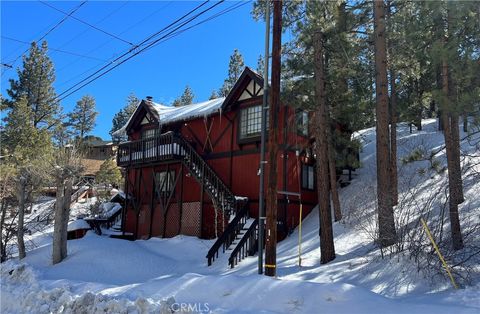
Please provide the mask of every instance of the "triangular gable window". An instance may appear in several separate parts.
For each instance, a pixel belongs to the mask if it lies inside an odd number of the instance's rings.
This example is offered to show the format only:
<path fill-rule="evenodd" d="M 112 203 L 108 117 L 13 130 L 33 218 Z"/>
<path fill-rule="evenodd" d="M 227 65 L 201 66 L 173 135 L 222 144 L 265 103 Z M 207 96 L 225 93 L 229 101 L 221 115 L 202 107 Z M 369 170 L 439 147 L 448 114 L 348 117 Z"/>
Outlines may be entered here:
<path fill-rule="evenodd" d="M 263 88 L 253 80 L 251 80 L 243 92 L 238 99 L 239 101 L 263 95 Z"/>

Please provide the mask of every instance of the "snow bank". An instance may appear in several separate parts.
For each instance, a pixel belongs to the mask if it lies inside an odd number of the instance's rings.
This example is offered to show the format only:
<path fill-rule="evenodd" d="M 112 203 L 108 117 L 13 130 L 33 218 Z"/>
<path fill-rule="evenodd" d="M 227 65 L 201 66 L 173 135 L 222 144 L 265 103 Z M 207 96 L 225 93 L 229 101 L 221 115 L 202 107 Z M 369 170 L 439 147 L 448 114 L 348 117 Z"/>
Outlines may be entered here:
<path fill-rule="evenodd" d="M 172 313 L 171 309 L 176 300 L 172 298 L 155 302 L 144 298 L 138 298 L 131 300 L 124 298 L 117 298 L 99 293 L 95 294 L 88 292 L 77 294 L 73 293 L 68 284 L 61 284 L 54 288 L 49 289 L 38 282 L 37 276 L 33 270 L 24 264 L 16 264 L 8 263 L 2 265 L 1 274 L 2 281 L 1 288 L 1 309 L 3 313 L 155 313 Z"/>
<path fill-rule="evenodd" d="M 73 231 L 83 229 L 91 229 L 90 225 L 84 220 L 82 219 L 78 219 L 69 223 L 67 229 L 69 231 Z"/>

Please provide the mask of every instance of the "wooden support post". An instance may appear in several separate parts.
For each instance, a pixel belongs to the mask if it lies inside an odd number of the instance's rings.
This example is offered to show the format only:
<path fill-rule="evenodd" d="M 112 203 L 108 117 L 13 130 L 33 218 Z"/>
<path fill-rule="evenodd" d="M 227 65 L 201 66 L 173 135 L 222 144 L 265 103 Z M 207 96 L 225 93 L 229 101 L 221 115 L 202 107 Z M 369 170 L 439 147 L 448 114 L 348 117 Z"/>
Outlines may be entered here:
<path fill-rule="evenodd" d="M 268 143 L 269 154 L 268 158 L 269 174 L 266 203 L 266 237 L 265 260 L 265 276 L 276 276 L 276 255 L 277 233 L 277 177 L 278 137 L 279 120 L 278 122 L 279 109 L 281 59 L 281 34 L 282 12 L 282 1 L 273 1 L 273 35 L 272 58 L 272 67 L 270 115 L 270 121 Z"/>

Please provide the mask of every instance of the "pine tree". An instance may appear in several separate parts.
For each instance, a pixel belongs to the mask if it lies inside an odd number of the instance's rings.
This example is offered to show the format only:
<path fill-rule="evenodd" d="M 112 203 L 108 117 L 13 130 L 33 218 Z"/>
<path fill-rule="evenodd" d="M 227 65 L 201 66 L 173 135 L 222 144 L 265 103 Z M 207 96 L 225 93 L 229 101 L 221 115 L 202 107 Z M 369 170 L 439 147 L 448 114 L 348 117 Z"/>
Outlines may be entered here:
<path fill-rule="evenodd" d="M 263 75 L 263 74 L 265 67 L 265 62 L 264 57 L 260 54 L 257 60 L 257 64 L 256 71 L 258 74 Z"/>
<path fill-rule="evenodd" d="M 211 100 L 219 98 L 219 96 L 216 90 L 214 88 L 214 91 L 213 89 L 209 98 L 209 100 Z"/>
<path fill-rule="evenodd" d="M 33 114 L 32 121 L 35 128 L 43 128 L 50 129 L 58 122 L 57 115 L 60 109 L 59 105 L 53 85 L 55 80 L 55 76 L 53 64 L 47 54 L 48 50 L 45 40 L 39 48 L 35 42 L 32 43 L 28 55 L 23 57 L 23 68 L 17 70 L 18 76 L 18 80 L 10 79 L 10 88 L 7 92 L 11 99 L 8 103 L 11 108 L 16 101 L 24 97 Z"/>
<path fill-rule="evenodd" d="M 125 141 L 127 138 L 125 134 L 121 135 L 114 135 L 115 132 L 125 126 L 128 121 L 135 111 L 139 103 L 139 99 L 135 96 L 136 95 L 132 93 L 127 97 L 126 104 L 120 111 L 116 113 L 112 121 L 112 127 L 109 133 L 112 137 L 112 140 L 115 142 Z"/>
<path fill-rule="evenodd" d="M 238 49 L 234 49 L 233 53 L 230 57 L 229 65 L 228 76 L 225 80 L 223 85 L 220 89 L 220 94 L 222 97 L 226 97 L 237 81 L 245 67 L 244 62 L 243 56 L 241 54 Z"/>
<path fill-rule="evenodd" d="M 91 96 L 85 95 L 78 101 L 72 112 L 68 114 L 68 121 L 69 125 L 74 131 L 74 135 L 82 141 L 87 134 L 92 131 L 95 126 L 96 117 L 98 113 L 95 109 L 95 99 Z"/>
<path fill-rule="evenodd" d="M 194 97 L 195 97 L 191 88 L 187 85 L 184 90 L 184 91 L 180 97 L 175 100 L 174 99 L 173 106 L 175 107 L 184 106 L 192 104 Z"/>
<path fill-rule="evenodd" d="M 383 0 L 374 2 L 374 20 L 375 42 L 375 59 L 376 77 L 375 81 L 376 91 L 376 115 L 377 125 L 376 129 L 377 169 L 378 229 L 379 227 L 379 241 L 381 246 L 385 247 L 396 243 L 396 233 L 391 194 L 390 169 L 390 152 L 389 148 L 390 140 L 388 121 L 388 99 L 387 76 L 386 36 L 385 25 L 385 6 Z"/>
<path fill-rule="evenodd" d="M 106 159 L 101 165 L 99 170 L 96 174 L 96 178 L 95 179 L 97 183 L 108 185 L 109 184 L 116 186 L 120 185 L 122 178 L 121 172 L 117 166 L 115 161 L 111 159 Z"/>
<path fill-rule="evenodd" d="M 315 59 L 315 96 L 317 108 L 315 114 L 315 122 L 314 133 L 316 141 L 317 168 L 317 186 L 319 202 L 320 243 L 321 259 L 322 264 L 327 263 L 335 258 L 335 253 L 333 237 L 333 230 L 330 204 L 329 181 L 329 156 L 328 131 L 329 127 L 326 101 L 323 47 L 323 33 L 317 31 L 314 36 L 313 40 Z"/>
<path fill-rule="evenodd" d="M 51 144 L 49 135 L 45 129 L 36 129 L 33 123 L 34 119 L 34 114 L 29 106 L 26 98 L 22 97 L 14 101 L 8 114 L 5 119 L 6 125 L 2 137 L 2 153 L 8 156 L 6 163 L 11 164 L 15 169 L 16 195 L 18 203 L 17 238 L 19 254 L 19 258 L 24 258 L 26 254 L 24 239 L 24 216 L 28 200 L 31 199 L 32 194 L 40 185 L 46 174 L 51 150 Z"/>

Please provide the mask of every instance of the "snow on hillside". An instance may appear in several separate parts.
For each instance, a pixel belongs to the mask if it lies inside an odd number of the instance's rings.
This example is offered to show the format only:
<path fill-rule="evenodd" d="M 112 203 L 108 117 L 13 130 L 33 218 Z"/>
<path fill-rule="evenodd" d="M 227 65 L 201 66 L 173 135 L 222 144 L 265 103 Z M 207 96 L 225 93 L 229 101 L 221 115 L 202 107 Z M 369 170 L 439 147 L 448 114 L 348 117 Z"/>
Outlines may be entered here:
<path fill-rule="evenodd" d="M 382 259 L 380 252 L 373 242 L 375 185 L 375 133 L 373 128 L 358 133 L 365 145 L 361 156 L 363 168 L 359 169 L 352 184 L 340 190 L 345 220 L 334 224 L 336 259 L 327 265 L 319 265 L 318 213 L 315 209 L 303 222 L 302 245 L 302 267 L 298 267 L 298 230 L 278 245 L 278 278 L 271 278 L 257 275 L 257 257 L 249 257 L 233 269 L 228 268 L 225 254 L 207 268 L 205 256 L 213 241 L 184 236 L 167 239 L 128 241 L 99 236 L 89 231 L 83 239 L 68 241 L 69 257 L 55 267 L 50 264 L 51 244 L 45 243 L 27 253 L 27 257 L 21 262 L 13 260 L 1 265 L 1 312 L 16 313 L 82 312 L 145 313 L 155 312 L 172 313 L 182 308 L 191 312 L 236 313 L 449 313 L 480 313 L 480 287 L 478 259 L 472 263 L 471 286 L 456 291 L 438 267 L 438 275 L 427 277 L 428 272 L 418 271 L 418 265 L 405 253 Z M 415 223 L 422 214 L 429 223 L 439 218 L 442 200 L 432 196 L 443 184 L 446 174 L 429 169 L 429 161 L 417 161 L 399 166 L 401 199 L 408 199 L 398 204 L 397 221 Z M 399 126 L 399 159 L 409 156 L 413 150 L 423 147 L 427 152 L 441 147 L 443 140 L 441 133 L 435 132 L 435 120 L 426 120 L 423 131 L 409 134 L 406 126 Z M 480 223 L 479 202 L 480 184 L 472 174 L 475 169 L 468 169 L 465 174 L 465 203 L 460 206 L 461 219 L 471 224 Z M 465 153 L 477 149 L 464 144 L 462 148 Z M 480 234 L 473 232 L 466 241 L 472 238 L 478 241 Z M 443 166 L 445 157 L 440 153 L 437 157 Z"/>

